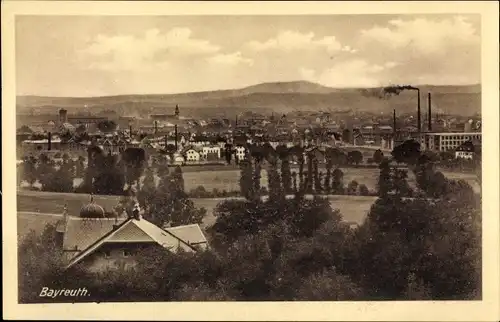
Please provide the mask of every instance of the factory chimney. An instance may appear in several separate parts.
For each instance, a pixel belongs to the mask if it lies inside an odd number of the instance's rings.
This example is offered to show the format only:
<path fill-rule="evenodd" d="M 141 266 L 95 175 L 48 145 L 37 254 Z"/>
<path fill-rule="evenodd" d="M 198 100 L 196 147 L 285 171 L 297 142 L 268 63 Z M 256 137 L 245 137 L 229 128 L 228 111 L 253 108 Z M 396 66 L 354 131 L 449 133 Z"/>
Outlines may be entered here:
<path fill-rule="evenodd" d="M 418 132 L 420 135 L 421 131 L 421 108 L 420 95 L 420 91 L 421 90 L 417 89 L 418 96 L 417 105 L 417 126 Z"/>
<path fill-rule="evenodd" d="M 154 132 L 156 135 L 157 131 L 157 123 L 158 123 L 156 119 L 154 122 Z"/>
<path fill-rule="evenodd" d="M 175 148 L 177 152 L 178 150 L 178 127 L 176 123 L 175 125 Z"/>
<path fill-rule="evenodd" d="M 50 152 L 51 148 L 51 144 L 52 136 L 51 132 L 48 132 L 48 149 Z"/>
<path fill-rule="evenodd" d="M 432 112 L 431 97 L 431 93 L 428 93 L 428 129 L 431 133 L 432 129 Z"/>
<path fill-rule="evenodd" d="M 393 113 L 393 133 L 395 137 L 396 134 L 396 111 L 394 108 Z"/>

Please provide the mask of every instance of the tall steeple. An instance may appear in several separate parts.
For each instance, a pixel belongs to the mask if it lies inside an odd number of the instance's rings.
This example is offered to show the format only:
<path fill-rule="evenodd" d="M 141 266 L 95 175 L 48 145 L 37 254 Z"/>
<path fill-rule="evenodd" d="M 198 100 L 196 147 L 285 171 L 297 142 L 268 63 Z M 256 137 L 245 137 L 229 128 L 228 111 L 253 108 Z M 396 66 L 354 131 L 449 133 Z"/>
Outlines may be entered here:
<path fill-rule="evenodd" d="M 178 117 L 179 117 L 180 112 L 179 109 L 178 105 L 176 105 L 175 112 L 175 116 Z"/>

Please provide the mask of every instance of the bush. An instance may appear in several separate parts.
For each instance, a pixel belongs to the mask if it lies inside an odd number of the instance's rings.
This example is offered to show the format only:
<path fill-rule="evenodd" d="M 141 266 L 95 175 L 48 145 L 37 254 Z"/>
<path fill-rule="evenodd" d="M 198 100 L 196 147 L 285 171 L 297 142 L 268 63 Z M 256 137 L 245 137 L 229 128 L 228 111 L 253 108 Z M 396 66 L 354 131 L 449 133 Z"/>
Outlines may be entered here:
<path fill-rule="evenodd" d="M 362 184 L 360 185 L 359 186 L 359 194 L 362 196 L 366 196 L 370 195 L 370 192 L 366 185 Z"/>

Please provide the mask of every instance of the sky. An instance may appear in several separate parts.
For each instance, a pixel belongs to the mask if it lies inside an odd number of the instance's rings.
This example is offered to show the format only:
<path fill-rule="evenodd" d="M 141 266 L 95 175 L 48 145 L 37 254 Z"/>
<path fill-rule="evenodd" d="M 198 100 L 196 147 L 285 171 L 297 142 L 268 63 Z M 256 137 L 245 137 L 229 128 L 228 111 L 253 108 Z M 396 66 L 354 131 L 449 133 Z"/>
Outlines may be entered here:
<path fill-rule="evenodd" d="M 411 84 L 456 85 L 480 83 L 481 55 L 480 16 L 470 15 L 297 15 L 293 16 L 16 16 L 16 95 L 64 96 L 101 96 L 125 94 L 163 94 L 239 88 L 264 82 L 305 80 L 336 88 L 385 86 L 392 84 Z"/>

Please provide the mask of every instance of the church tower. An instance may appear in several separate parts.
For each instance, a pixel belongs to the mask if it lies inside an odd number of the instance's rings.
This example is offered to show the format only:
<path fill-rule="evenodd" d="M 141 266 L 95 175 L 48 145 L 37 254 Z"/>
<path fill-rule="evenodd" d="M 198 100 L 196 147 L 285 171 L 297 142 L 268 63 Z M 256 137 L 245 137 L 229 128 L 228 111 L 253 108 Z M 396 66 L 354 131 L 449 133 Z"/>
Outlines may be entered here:
<path fill-rule="evenodd" d="M 178 105 L 176 105 L 175 112 L 176 119 L 177 118 L 179 118 L 179 115 L 180 113 Z"/>

